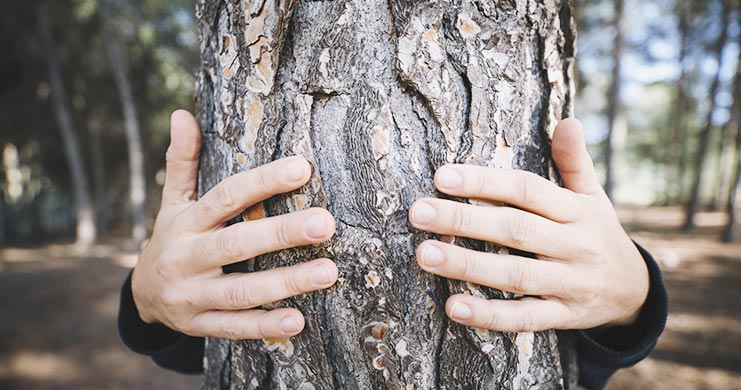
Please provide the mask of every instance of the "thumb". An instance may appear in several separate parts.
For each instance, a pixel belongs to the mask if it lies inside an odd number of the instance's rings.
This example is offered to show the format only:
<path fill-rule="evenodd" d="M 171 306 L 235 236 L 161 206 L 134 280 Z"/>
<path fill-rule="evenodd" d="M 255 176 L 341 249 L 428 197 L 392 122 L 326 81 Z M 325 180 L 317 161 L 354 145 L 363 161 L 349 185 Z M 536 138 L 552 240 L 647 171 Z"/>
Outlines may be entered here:
<path fill-rule="evenodd" d="M 185 110 L 176 110 L 171 116 L 170 136 L 171 140 L 166 153 L 166 175 L 162 198 L 162 205 L 191 201 L 195 199 L 197 183 L 199 159 L 201 147 L 201 137 L 199 127 L 196 120 L 192 114 Z"/>
<path fill-rule="evenodd" d="M 604 193 L 597 177 L 593 162 L 587 151 L 581 123 L 578 119 L 569 118 L 561 121 L 557 126 L 554 133 L 552 141 L 552 155 L 562 179 L 565 187 L 575 192 L 590 195 Z"/>

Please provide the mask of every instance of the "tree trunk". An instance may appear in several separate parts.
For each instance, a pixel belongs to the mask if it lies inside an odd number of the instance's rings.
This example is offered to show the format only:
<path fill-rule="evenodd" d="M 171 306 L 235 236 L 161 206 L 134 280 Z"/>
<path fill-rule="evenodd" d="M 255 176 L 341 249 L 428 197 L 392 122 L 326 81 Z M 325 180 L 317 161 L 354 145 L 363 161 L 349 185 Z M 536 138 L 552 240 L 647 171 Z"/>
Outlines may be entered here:
<path fill-rule="evenodd" d="M 677 61 L 680 68 L 680 74 L 676 84 L 677 90 L 670 122 L 670 137 L 667 144 L 673 146 L 667 149 L 668 157 L 667 161 L 668 171 L 666 175 L 666 204 L 673 204 L 683 198 L 685 189 L 686 166 L 687 112 L 689 108 L 688 99 L 688 67 L 686 62 L 690 36 L 690 25 L 689 16 L 693 0 L 677 1 L 676 10 L 679 21 L 678 30 L 680 37 L 679 57 Z"/>
<path fill-rule="evenodd" d="M 722 135 L 720 138 L 720 152 L 718 162 L 718 172 L 715 202 L 715 210 L 722 210 L 728 206 L 729 198 L 734 179 L 735 159 L 736 154 L 740 152 L 736 141 L 741 119 L 741 53 L 739 53 L 737 61 L 737 68 L 733 80 L 733 88 L 732 92 L 733 100 L 730 110 L 729 119 L 723 129 Z"/>
<path fill-rule="evenodd" d="M 724 232 L 724 241 L 731 243 L 741 243 L 741 128 L 737 127 L 735 165 L 735 171 L 729 193 L 727 206 L 728 222 Z"/>
<path fill-rule="evenodd" d="M 704 173 L 705 162 L 712 133 L 713 128 L 712 119 L 716 106 L 716 97 L 720 84 L 722 65 L 723 51 L 726 45 L 728 34 L 729 16 L 731 9 L 730 0 L 725 0 L 720 34 L 714 48 L 714 54 L 717 64 L 717 69 L 709 92 L 708 99 L 710 103 L 706 117 L 705 123 L 700 135 L 699 146 L 695 158 L 695 165 L 694 180 L 691 189 L 690 198 L 686 206 L 686 217 L 683 230 L 688 231 L 694 228 L 694 217 L 699 207 L 701 186 Z"/>
<path fill-rule="evenodd" d="M 699 145 L 695 157 L 695 176 L 690 193 L 690 198 L 687 203 L 684 227 L 685 232 L 695 227 L 694 221 L 695 215 L 700 204 L 700 191 L 708 152 L 708 148 L 713 130 L 713 115 L 716 105 L 716 99 L 720 85 L 720 81 L 723 56 L 723 49 L 725 48 L 728 37 L 729 16 L 731 8 L 729 4 L 731 0 L 725 0 L 723 7 L 723 19 L 721 26 L 720 36 L 715 44 L 714 53 L 718 66 L 713 79 L 708 96 L 710 103 L 705 121 L 705 125 L 700 133 Z"/>
<path fill-rule="evenodd" d="M 621 77 L 622 61 L 624 48 L 623 25 L 624 4 L 623 0 L 614 0 L 614 15 L 613 26 L 615 34 L 615 44 L 613 48 L 613 67 L 611 77 L 611 83 L 608 92 L 608 111 L 607 115 L 608 131 L 605 147 L 605 159 L 606 169 L 604 190 L 615 203 L 614 194 L 616 186 L 616 177 L 619 177 L 618 173 L 625 163 L 624 158 L 624 151 L 627 140 L 627 125 L 621 117 L 621 106 L 620 95 L 622 78 Z"/>
<path fill-rule="evenodd" d="M 46 6 L 40 6 L 39 11 L 39 25 L 41 36 L 45 45 L 48 64 L 48 74 L 53 105 L 63 143 L 72 181 L 76 218 L 76 244 L 84 248 L 94 243 L 96 239 L 96 228 L 94 208 L 91 201 L 88 178 L 84 168 L 84 164 L 76 129 L 75 129 L 66 91 L 59 63 L 56 56 L 51 26 Z"/>
<path fill-rule="evenodd" d="M 93 190 L 94 200 L 98 231 L 103 232 L 107 231 L 111 213 L 111 208 L 109 203 L 106 198 L 106 166 L 104 154 L 105 150 L 101 138 L 101 122 L 97 118 L 88 120 L 89 139 L 91 150 L 90 156 L 92 164 Z"/>
<path fill-rule="evenodd" d="M 274 215 L 314 206 L 327 207 L 337 218 L 337 234 L 329 243 L 267 255 L 224 268 L 228 272 L 246 272 L 291 264 L 324 255 L 335 260 L 341 273 L 337 285 L 328 290 L 282 301 L 274 306 L 293 306 L 304 312 L 307 328 L 298 336 L 284 340 L 232 341 L 207 339 L 205 389 L 357 389 L 572 388 L 576 380 L 575 353 L 566 332 L 559 343 L 554 331 L 513 334 L 467 328 L 448 321 L 443 309 L 447 295 L 464 292 L 496 299 L 512 299 L 512 295 L 480 286 L 442 279 L 421 271 L 414 260 L 415 246 L 433 236 L 413 229 L 407 221 L 407 209 L 418 198 L 441 195 L 433 189 L 433 172 L 444 163 L 460 163 L 526 169 L 555 180 L 548 139 L 558 121 L 572 112 L 575 32 L 570 1 L 534 1 L 481 2 L 467 0 L 383 1 L 379 0 L 309 1 L 288 0 L 218 1 L 200 0 L 197 7 L 203 65 L 196 102 L 204 139 L 200 181 L 201 194 L 227 176 L 285 156 L 302 155 L 315 166 L 311 181 L 301 189 L 269 200 L 244 215 L 249 218 Z M 481 250 L 506 252 L 488 243 L 449 237 L 456 244 Z"/>
<path fill-rule="evenodd" d="M 728 222 L 724 231 L 723 238 L 725 242 L 734 243 L 741 243 L 741 52 L 737 66 L 737 71 L 734 77 L 733 104 L 731 110 L 728 128 L 735 130 L 736 134 L 735 146 L 732 150 L 730 159 L 733 163 L 730 176 L 731 178 L 726 199 L 726 209 L 728 216 Z M 739 37 L 739 43 L 741 43 L 741 37 Z"/>
<path fill-rule="evenodd" d="M 734 119 L 728 121 L 724 127 L 720 139 L 718 162 L 718 173 L 716 178 L 717 182 L 714 203 L 714 210 L 722 210 L 727 206 L 730 189 L 732 184 L 735 161 L 736 147 L 736 142 L 738 127 L 738 122 Z"/>
<path fill-rule="evenodd" d="M 109 1 L 104 1 L 105 12 L 104 23 L 107 27 L 108 36 L 107 49 L 107 54 L 121 103 L 123 114 L 129 160 L 129 199 L 132 216 L 132 236 L 134 243 L 137 248 L 142 244 L 147 235 L 146 220 L 146 186 L 144 166 L 144 156 L 140 132 L 140 127 L 134 98 L 132 93 L 126 49 L 121 40 L 120 33 L 116 28 L 111 6 Z"/>

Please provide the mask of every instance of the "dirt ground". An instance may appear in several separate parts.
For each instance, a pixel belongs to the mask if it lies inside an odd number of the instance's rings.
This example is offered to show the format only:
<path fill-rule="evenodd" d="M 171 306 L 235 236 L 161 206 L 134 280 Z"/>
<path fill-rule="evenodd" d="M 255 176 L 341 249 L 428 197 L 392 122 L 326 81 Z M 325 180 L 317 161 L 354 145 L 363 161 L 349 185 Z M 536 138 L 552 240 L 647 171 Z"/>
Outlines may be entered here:
<path fill-rule="evenodd" d="M 183 376 L 160 369 L 147 358 L 129 352 L 118 339 L 116 325 L 119 286 L 136 259 L 136 254 L 121 250 L 123 245 L 114 242 L 96 247 L 82 256 L 69 245 L 50 245 L 34 249 L 0 248 L 0 389 L 176 389 L 199 388 L 199 376 Z M 611 381 L 607 389 L 741 389 L 741 246 L 722 245 L 717 239 L 724 218 L 719 213 L 700 214 L 698 231 L 690 236 L 679 232 L 682 213 L 675 208 L 623 209 L 621 215 L 632 236 L 655 255 L 663 268 L 670 296 L 671 306 L 667 329 L 651 357 L 632 368 L 621 371 Z"/>

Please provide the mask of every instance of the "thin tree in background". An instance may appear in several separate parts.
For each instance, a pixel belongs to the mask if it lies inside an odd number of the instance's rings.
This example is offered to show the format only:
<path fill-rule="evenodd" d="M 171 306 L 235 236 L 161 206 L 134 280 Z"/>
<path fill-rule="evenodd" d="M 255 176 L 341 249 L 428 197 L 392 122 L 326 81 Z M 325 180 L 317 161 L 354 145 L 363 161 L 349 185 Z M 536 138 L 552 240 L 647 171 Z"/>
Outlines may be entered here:
<path fill-rule="evenodd" d="M 735 112 L 737 124 L 735 163 L 735 173 L 734 173 L 727 204 L 728 222 L 724 232 L 724 241 L 731 243 L 741 243 L 741 128 L 738 128 L 738 121 L 741 120 L 741 112 Z"/>
<path fill-rule="evenodd" d="M 109 61 L 122 107 L 129 158 L 129 198 L 132 216 L 132 236 L 135 246 L 139 247 L 146 237 L 147 232 L 146 225 L 146 184 L 144 166 L 144 156 L 141 138 L 140 124 L 131 85 L 129 67 L 127 58 L 128 54 L 125 45 L 122 40 L 121 33 L 114 18 L 115 10 L 111 0 L 105 0 L 103 4 L 103 23 L 106 28 L 107 43 L 106 48 Z M 119 0 L 119 7 L 124 9 L 127 3 L 123 0 Z"/>
<path fill-rule="evenodd" d="M 607 138 L 605 142 L 605 157 L 606 171 L 604 188 L 608 196 L 615 202 L 614 193 L 617 185 L 616 180 L 620 177 L 617 173 L 624 164 L 624 152 L 627 139 L 627 126 L 621 115 L 621 105 L 620 98 L 622 77 L 621 73 L 624 48 L 623 23 L 624 9 L 624 0 L 614 0 L 614 14 L 613 27 L 615 34 L 614 40 L 615 44 L 612 52 L 613 66 L 608 94 L 608 110 L 607 115 L 608 129 Z"/>
<path fill-rule="evenodd" d="M 38 18 L 40 33 L 45 47 L 51 96 L 55 114 L 62 139 L 72 182 L 76 219 L 76 244 L 83 248 L 92 245 L 96 239 L 97 231 L 94 208 L 91 200 L 89 182 L 85 169 L 77 132 L 75 128 L 61 69 L 54 44 L 51 23 L 49 19 L 47 5 L 41 5 L 38 11 Z"/>
<path fill-rule="evenodd" d="M 737 243 L 741 242 L 741 53 L 739 53 L 739 58 L 736 73 L 734 77 L 733 102 L 730 114 L 731 115 L 727 125 L 728 133 L 735 133 L 736 138 L 734 144 L 735 148 L 731 149 L 729 159 L 733 162 L 731 168 L 729 185 L 727 188 L 728 194 L 726 197 L 726 209 L 728 216 L 728 221 L 723 234 L 724 241 L 731 243 Z M 741 35 L 739 35 L 739 44 L 741 48 Z"/>
<path fill-rule="evenodd" d="M 112 210 L 110 208 L 110 204 L 106 199 L 106 172 L 105 149 L 101 137 L 102 125 L 99 119 L 95 118 L 88 118 L 88 124 L 87 124 L 90 149 L 90 157 L 92 164 L 93 191 L 95 208 L 98 230 L 102 232 L 106 232 Z"/>
<path fill-rule="evenodd" d="M 689 107 L 688 69 L 687 60 L 691 32 L 690 19 L 690 11 L 694 2 L 693 0 L 677 0 L 675 10 L 678 20 L 678 30 L 680 38 L 679 45 L 679 51 L 677 61 L 680 68 L 680 74 L 676 83 L 676 94 L 670 120 L 670 138 L 667 163 L 669 170 L 666 175 L 667 183 L 667 192 L 666 196 L 667 204 L 680 199 L 684 193 L 687 161 L 686 152 L 687 124 L 686 120 Z"/>
<path fill-rule="evenodd" d="M 720 151 L 718 158 L 718 170 L 715 201 L 715 210 L 722 210 L 727 206 L 730 194 L 730 189 L 733 183 L 734 163 L 737 147 L 736 145 L 737 133 L 739 129 L 738 113 L 741 109 L 741 51 L 740 51 L 733 83 L 733 102 L 730 108 L 730 118 L 722 129 L 722 133 L 719 139 L 720 144 L 718 148 Z"/>
<path fill-rule="evenodd" d="M 723 55 L 727 40 L 730 15 L 732 8 L 730 2 L 733 0 L 725 0 L 723 3 L 723 8 L 720 34 L 713 48 L 713 57 L 716 59 L 717 67 L 708 95 L 709 105 L 704 125 L 699 135 L 699 144 L 695 158 L 695 165 L 694 178 L 691 189 L 689 200 L 686 205 L 686 217 L 683 230 L 687 231 L 694 228 L 694 217 L 698 210 L 700 199 L 700 193 L 705 163 L 713 130 L 712 119 L 716 106 L 716 99 L 720 84 Z"/>

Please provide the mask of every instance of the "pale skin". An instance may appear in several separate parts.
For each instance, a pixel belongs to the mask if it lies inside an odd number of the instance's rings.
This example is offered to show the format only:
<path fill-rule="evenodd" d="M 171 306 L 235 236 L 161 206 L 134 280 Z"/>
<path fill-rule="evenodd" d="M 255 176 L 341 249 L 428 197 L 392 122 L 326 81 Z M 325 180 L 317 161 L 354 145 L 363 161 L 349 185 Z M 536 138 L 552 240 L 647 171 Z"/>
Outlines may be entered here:
<path fill-rule="evenodd" d="M 649 281 L 645 262 L 620 224 L 613 207 L 601 187 L 585 145 L 580 121 L 568 118 L 557 125 L 552 142 L 552 154 L 562 178 L 564 188 L 529 172 L 464 165 L 446 165 L 435 173 L 435 186 L 443 193 L 459 197 L 486 200 L 515 206 L 481 206 L 439 199 L 420 199 L 411 206 L 408 219 L 415 228 L 438 234 L 479 239 L 537 254 L 537 259 L 479 252 L 431 239 L 420 244 L 415 259 L 423 270 L 443 277 L 471 282 L 526 296 L 515 300 L 488 300 L 458 293 L 448 298 L 445 311 L 452 320 L 470 326 L 500 331 L 538 331 L 548 329 L 586 329 L 604 325 L 620 325 L 632 323 L 648 295 Z M 161 206 L 151 239 L 142 252 L 132 275 L 132 291 L 140 316 L 146 323 L 161 323 L 184 334 L 232 339 L 253 339 L 294 336 L 304 328 L 304 317 L 294 308 L 263 310 L 260 306 L 334 285 L 339 273 L 332 259 L 310 259 L 297 265 L 246 274 L 224 274 L 220 266 L 282 249 L 324 242 L 335 234 L 335 219 L 326 209 L 314 208 L 225 227 L 225 223 L 249 207 L 272 196 L 294 190 L 308 182 L 312 168 L 302 157 L 289 157 L 231 176 L 196 201 L 196 185 L 201 142 L 197 121 L 188 111 L 174 111 L 171 120 L 171 143 L 166 155 L 167 166 Z"/>

